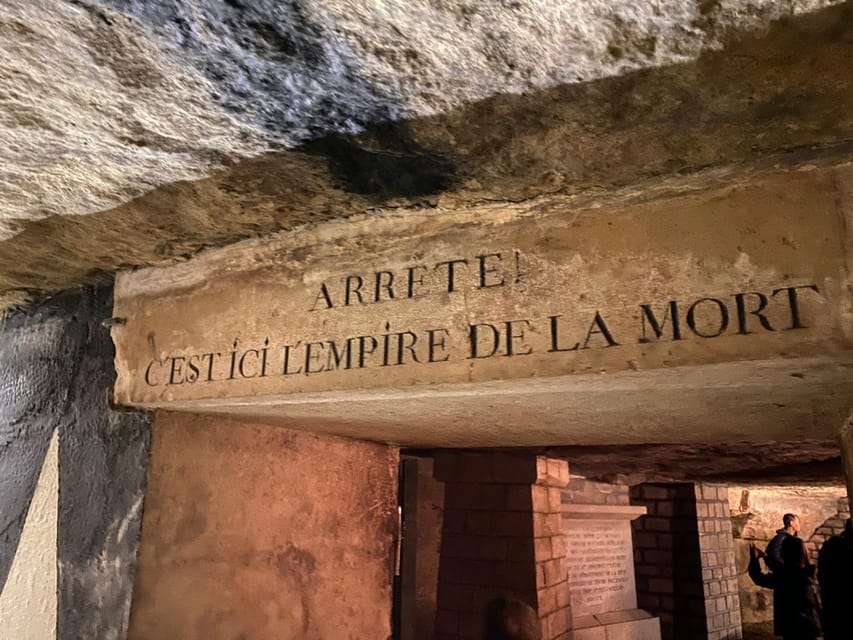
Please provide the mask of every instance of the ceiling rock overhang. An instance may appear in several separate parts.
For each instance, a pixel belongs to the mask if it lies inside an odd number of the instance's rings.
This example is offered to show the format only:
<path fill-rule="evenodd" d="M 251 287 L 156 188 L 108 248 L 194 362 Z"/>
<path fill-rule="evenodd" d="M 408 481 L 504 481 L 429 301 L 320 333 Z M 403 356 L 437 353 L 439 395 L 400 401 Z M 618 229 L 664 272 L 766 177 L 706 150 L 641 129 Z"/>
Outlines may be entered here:
<path fill-rule="evenodd" d="M 766 170 L 843 165 L 849 160 L 853 126 L 853 79 L 844 60 L 853 59 L 853 5 L 827 2 L 567 3 L 519 2 L 487 5 L 459 3 L 236 2 L 20 2 L 0 7 L 0 135 L 4 161 L 0 183 L 4 239 L 0 243 L 0 288 L 5 305 L 95 280 L 118 269 L 184 259 L 207 247 L 338 218 L 429 210 L 437 213 L 473 209 L 487 203 L 539 202 L 540 198 L 565 197 L 568 211 L 607 199 L 645 199 L 722 184 L 745 184 Z"/>

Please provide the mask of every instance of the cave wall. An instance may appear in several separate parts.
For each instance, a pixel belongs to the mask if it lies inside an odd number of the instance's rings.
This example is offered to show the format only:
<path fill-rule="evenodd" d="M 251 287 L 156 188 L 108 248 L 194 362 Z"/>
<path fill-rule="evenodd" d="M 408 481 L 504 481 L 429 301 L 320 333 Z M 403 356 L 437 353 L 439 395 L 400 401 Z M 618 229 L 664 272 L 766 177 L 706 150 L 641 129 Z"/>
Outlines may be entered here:
<path fill-rule="evenodd" d="M 113 410 L 108 400 L 114 380 L 113 346 L 103 321 L 112 315 L 111 289 L 76 291 L 7 313 L 0 333 L 0 521 L 0 636 L 19 640 L 124 638 L 130 608 L 149 443 L 149 422 L 145 413 Z"/>

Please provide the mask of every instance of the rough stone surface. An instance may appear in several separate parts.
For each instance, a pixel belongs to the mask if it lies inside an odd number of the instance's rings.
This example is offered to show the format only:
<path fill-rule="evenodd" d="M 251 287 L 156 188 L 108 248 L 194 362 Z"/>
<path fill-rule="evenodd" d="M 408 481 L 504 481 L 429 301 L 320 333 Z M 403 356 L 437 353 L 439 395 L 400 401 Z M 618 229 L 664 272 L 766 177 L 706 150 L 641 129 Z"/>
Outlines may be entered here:
<path fill-rule="evenodd" d="M 74 372 L 73 368 L 65 365 L 75 360 L 80 348 L 82 327 L 71 318 L 70 309 L 57 305 L 37 307 L 28 313 L 8 317 L 3 327 L 3 339 L 0 345 L 2 392 L 0 435 L 2 442 L 0 449 L 0 484 L 3 488 L 0 528 L 0 588 L 4 583 L 16 551 L 29 504 L 54 430 L 63 423 Z"/>
<path fill-rule="evenodd" d="M 180 638 L 187 640 L 218 640 L 245 638 L 385 640 L 390 634 L 392 590 L 397 529 L 397 449 L 380 445 L 319 437 L 262 425 L 242 424 L 211 417 L 156 414 L 138 571 L 129 640 Z"/>
<path fill-rule="evenodd" d="M 85 354 L 76 361 L 75 383 L 69 393 L 66 423 L 59 433 L 59 535 L 58 539 L 59 601 L 57 640 L 74 640 L 80 637 L 109 640 L 122 637 L 127 633 L 140 532 L 150 440 L 150 417 L 144 413 L 111 408 L 109 393 L 115 381 L 113 344 L 102 321 L 109 315 L 112 299 L 107 290 L 96 298 L 87 317 Z M 87 310 L 85 304 L 75 311 L 82 316 Z"/>
<path fill-rule="evenodd" d="M 0 192 L 5 208 L 0 235 L 13 236 L 22 221 L 54 215 L 83 214 L 109 208 L 168 182 L 205 176 L 211 167 L 231 155 L 246 155 L 264 147 L 251 141 L 251 131 L 227 115 L 210 107 L 211 84 L 164 49 L 140 23 L 120 13 L 103 11 L 95 4 L 67 2 L 14 2 L 0 7 L 0 50 L 2 54 L 0 139 L 3 143 L 4 163 Z"/>
<path fill-rule="evenodd" d="M 851 138 L 851 80 L 839 61 L 851 56 L 849 5 L 833 6 L 821 0 L 782 3 L 766 1 L 612 3 L 593 1 L 567 4 L 532 1 L 482 5 L 460 3 L 352 3 L 116 2 L 6 3 L 1 11 L 0 135 L 4 158 L 0 192 L 4 205 L 3 234 L 15 240 L 0 243 L 0 285 L 5 303 L 93 278 L 99 272 L 182 257 L 208 245 L 309 222 L 361 213 L 371 207 L 413 205 L 459 207 L 476 200 L 528 198 L 555 192 L 575 193 L 797 149 L 842 143 Z M 166 184 L 144 198 L 101 216 L 67 217 L 107 209 Z"/>
<path fill-rule="evenodd" d="M 837 440 L 819 440 L 805 438 L 795 441 L 766 441 L 761 443 L 728 441 L 714 444 L 671 445 L 659 444 L 646 444 L 635 446 L 576 447 L 551 447 L 546 450 L 550 455 L 569 459 L 574 470 L 587 478 L 633 485 L 642 482 L 672 482 L 701 479 L 756 484 L 771 482 L 778 485 L 797 484 L 806 479 L 813 484 L 837 486 L 844 478 Z"/>
<path fill-rule="evenodd" d="M 108 390 L 114 382 L 113 349 L 108 330 L 100 323 L 111 314 L 111 292 L 104 290 L 96 292 L 73 293 L 7 316 L 0 341 L 0 386 L 3 396 L 0 430 L 0 518 L 0 590 L 18 546 L 21 530 L 50 438 L 56 430 L 59 435 L 59 505 L 56 555 L 58 567 L 57 637 L 62 640 L 83 637 L 106 640 L 123 636 L 127 629 L 148 449 L 148 419 L 140 413 L 114 411 L 109 405 Z"/>
<path fill-rule="evenodd" d="M 850 416 L 845 422 L 841 430 L 840 439 L 842 463 L 844 467 L 848 497 L 850 501 L 850 506 L 853 510 L 853 416 Z"/>

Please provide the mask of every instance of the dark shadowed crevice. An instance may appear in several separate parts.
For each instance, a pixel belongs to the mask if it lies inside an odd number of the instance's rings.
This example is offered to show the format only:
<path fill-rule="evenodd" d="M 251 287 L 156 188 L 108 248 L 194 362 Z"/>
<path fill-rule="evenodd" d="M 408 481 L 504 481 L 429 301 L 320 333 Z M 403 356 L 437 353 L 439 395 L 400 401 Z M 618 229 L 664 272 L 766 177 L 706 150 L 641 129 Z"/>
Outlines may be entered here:
<path fill-rule="evenodd" d="M 379 202 L 394 198 L 414 198 L 442 193 L 451 188 L 456 168 L 452 161 L 430 152 L 413 139 L 405 123 L 387 123 L 371 129 L 370 134 L 358 137 L 339 135 L 328 136 L 304 145 L 303 150 L 309 154 L 317 154 L 327 158 L 329 171 L 335 183 L 350 192 L 373 197 Z"/>

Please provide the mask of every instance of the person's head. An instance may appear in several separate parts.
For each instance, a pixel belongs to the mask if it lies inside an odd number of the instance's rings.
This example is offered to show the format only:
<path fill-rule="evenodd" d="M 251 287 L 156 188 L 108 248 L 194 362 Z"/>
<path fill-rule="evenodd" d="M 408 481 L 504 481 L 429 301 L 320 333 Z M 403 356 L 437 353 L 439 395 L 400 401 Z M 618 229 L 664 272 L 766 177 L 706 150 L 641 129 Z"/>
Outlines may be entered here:
<path fill-rule="evenodd" d="M 789 533 L 794 534 L 799 533 L 801 526 L 799 517 L 796 514 L 788 513 L 783 516 L 783 526 Z"/>
<path fill-rule="evenodd" d="M 488 603 L 484 612 L 484 640 L 541 640 L 541 633 L 537 614 L 531 606 L 519 600 L 512 598 L 497 598 Z"/>
<path fill-rule="evenodd" d="M 793 536 L 789 536 L 782 541 L 781 552 L 784 568 L 792 568 L 797 567 L 802 568 L 806 567 L 809 563 L 808 557 L 806 551 L 805 545 L 801 539 Z"/>

